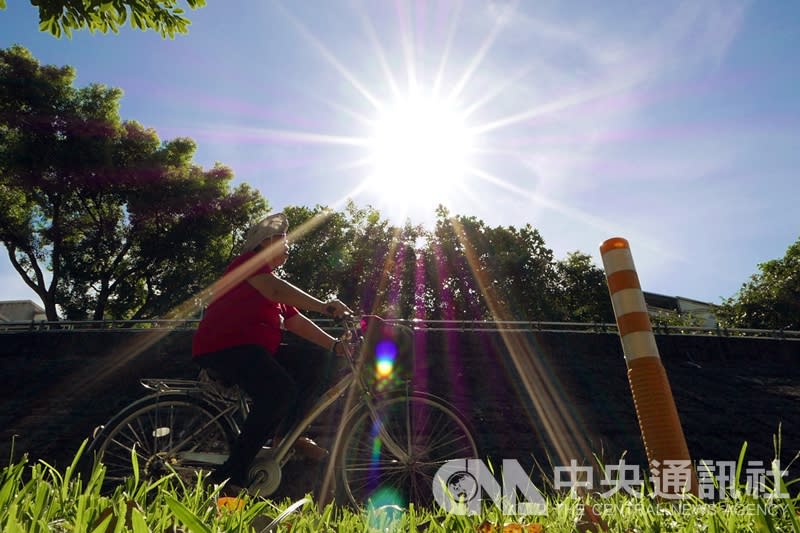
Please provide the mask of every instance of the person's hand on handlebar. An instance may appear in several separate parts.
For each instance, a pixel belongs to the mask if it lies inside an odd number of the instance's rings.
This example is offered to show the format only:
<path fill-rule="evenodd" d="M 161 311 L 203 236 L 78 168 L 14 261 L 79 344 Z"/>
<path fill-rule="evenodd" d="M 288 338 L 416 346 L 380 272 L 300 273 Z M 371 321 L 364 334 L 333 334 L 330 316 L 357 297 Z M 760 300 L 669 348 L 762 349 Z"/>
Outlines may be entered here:
<path fill-rule="evenodd" d="M 337 299 L 333 299 L 326 302 L 325 307 L 325 312 L 329 315 L 335 318 L 341 318 L 353 314 L 352 310 L 346 305 Z"/>

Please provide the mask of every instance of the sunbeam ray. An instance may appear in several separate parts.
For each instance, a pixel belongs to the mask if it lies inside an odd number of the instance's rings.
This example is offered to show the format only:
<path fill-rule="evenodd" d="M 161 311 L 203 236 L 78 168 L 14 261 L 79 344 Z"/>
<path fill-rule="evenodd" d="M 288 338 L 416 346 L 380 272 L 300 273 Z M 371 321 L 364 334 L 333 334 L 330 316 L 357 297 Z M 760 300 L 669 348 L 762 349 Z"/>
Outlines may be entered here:
<path fill-rule="evenodd" d="M 470 167 L 469 172 L 491 184 L 525 198 L 543 207 L 556 211 L 582 223 L 594 229 L 599 230 L 606 234 L 615 234 L 622 233 L 622 228 L 599 217 L 590 215 L 582 210 L 576 209 L 538 193 L 527 190 L 475 167 Z M 681 255 L 656 243 L 652 237 L 639 237 L 636 242 L 641 242 L 641 246 L 670 259 L 688 262 L 688 258 Z M 627 229 L 624 233 L 631 235 L 631 230 Z"/>
<path fill-rule="evenodd" d="M 332 205 L 335 208 L 340 207 L 346 205 L 349 200 L 353 199 L 357 199 L 364 191 L 368 186 L 369 178 L 361 181 L 353 188 L 338 198 L 333 200 Z"/>
<path fill-rule="evenodd" d="M 381 109 L 381 102 L 371 94 L 366 88 L 316 37 L 279 2 L 276 2 L 276 5 L 283 16 L 292 23 L 305 40 L 309 42 L 323 57 L 328 63 L 332 66 L 369 102 L 377 109 Z"/>
<path fill-rule="evenodd" d="M 338 111 L 354 119 L 365 126 L 371 125 L 372 119 L 367 116 L 352 109 L 338 102 L 336 102 L 331 99 L 320 96 L 319 91 L 310 93 L 310 97 L 334 110 Z"/>
<path fill-rule="evenodd" d="M 197 128 L 193 131 L 206 138 L 225 139 L 231 139 L 241 142 L 247 140 L 253 142 L 267 142 L 271 141 L 313 144 L 336 145 L 357 146 L 364 147 L 370 145 L 370 140 L 363 137 L 351 137 L 299 131 L 250 127 L 218 127 L 206 129 Z"/>
<path fill-rule="evenodd" d="M 382 46 L 375 30 L 374 26 L 371 21 L 363 10 L 357 10 L 363 27 L 369 39 L 372 44 L 382 70 L 385 76 L 391 92 L 394 97 L 399 97 L 401 93 L 388 62 Z"/>
<path fill-rule="evenodd" d="M 525 337 L 501 329 L 500 333 L 516 371 L 540 420 L 530 420 L 533 427 L 543 426 L 562 464 L 569 464 L 570 459 L 592 457 L 592 452 L 582 437 L 582 433 L 569 412 L 567 399 L 562 397 L 559 391 L 559 384 L 553 381 L 553 376 L 544 369 L 536 351 Z M 502 322 L 515 319 L 504 306 L 498 305 L 499 299 L 494 292 L 492 281 L 488 279 L 486 271 L 480 267 L 477 255 L 462 226 L 456 218 L 451 218 L 450 223 L 465 252 L 465 256 L 479 287 L 482 296 L 493 318 Z"/>
<path fill-rule="evenodd" d="M 408 91 L 412 93 L 416 91 L 417 87 L 416 63 L 413 26 L 410 22 L 410 14 L 407 8 L 407 3 L 400 0 L 395 0 L 395 9 L 398 15 L 397 19 L 400 26 L 400 38 L 404 56 L 408 86 L 407 87 Z"/>
<path fill-rule="evenodd" d="M 320 506 L 324 506 L 327 502 L 330 492 L 330 488 L 334 485 L 336 477 L 335 469 L 337 465 L 335 461 L 329 461 L 324 474 L 320 492 Z M 394 267 L 395 257 L 400 241 L 401 229 L 395 227 L 393 237 L 386 255 L 384 266 L 382 273 L 391 272 Z M 387 296 L 387 285 L 389 282 L 388 276 L 382 275 L 378 285 L 374 290 L 375 298 L 372 308 L 368 314 L 374 314 L 384 306 L 384 300 Z M 333 440 L 332 453 L 332 457 L 337 457 L 342 443 L 344 424 L 340 423 Z M 356 391 L 357 387 L 350 387 L 342 413 L 349 412 L 355 398 Z M 364 361 L 363 357 L 358 360 Z"/>
<path fill-rule="evenodd" d="M 106 379 L 142 354 L 170 333 L 172 329 L 165 328 L 152 330 L 136 336 L 117 350 L 112 365 L 106 358 L 94 363 L 84 374 L 84 378 L 76 382 L 73 375 L 56 385 L 52 391 L 53 395 L 65 394 L 70 390 L 80 390 L 84 394 L 91 395 L 95 386 L 103 383 Z M 162 317 L 166 320 L 185 320 L 196 316 L 203 307 L 252 275 L 260 265 L 283 252 L 281 243 L 276 243 L 261 251 L 248 261 L 172 309 Z M 289 238 L 293 240 L 299 240 L 330 217 L 329 213 L 321 213 L 290 231 Z M 25 417 L 20 423 L 27 423 L 29 417 Z"/>
<path fill-rule="evenodd" d="M 450 25 L 448 26 L 447 35 L 439 66 L 437 70 L 432 88 L 432 93 L 438 97 L 444 78 L 444 74 L 449 57 L 453 42 L 461 15 L 461 11 L 463 7 L 463 1 L 459 1 L 452 16 Z"/>
<path fill-rule="evenodd" d="M 636 70 L 629 71 L 626 76 L 603 84 L 592 85 L 589 89 L 571 94 L 550 102 L 530 108 L 524 111 L 474 127 L 474 133 L 480 134 L 507 127 L 528 120 L 567 110 L 573 107 L 626 91 L 646 79 L 649 69 L 643 67 Z"/>
<path fill-rule="evenodd" d="M 508 78 L 502 83 L 498 84 L 492 89 L 464 109 L 463 114 L 465 118 L 470 116 L 482 107 L 495 99 L 499 95 L 508 88 L 514 85 L 529 74 L 533 68 L 532 66 L 527 66 L 522 68 L 517 72 Z M 476 134 L 481 132 L 474 130 Z"/>
<path fill-rule="evenodd" d="M 448 96 L 448 100 L 456 100 L 485 58 L 503 26 L 503 21 L 501 17 L 497 19 L 490 33 L 481 45 L 470 63 L 465 70 L 461 77 L 455 85 Z M 512 12 L 516 10 L 517 1 L 509 8 Z"/>

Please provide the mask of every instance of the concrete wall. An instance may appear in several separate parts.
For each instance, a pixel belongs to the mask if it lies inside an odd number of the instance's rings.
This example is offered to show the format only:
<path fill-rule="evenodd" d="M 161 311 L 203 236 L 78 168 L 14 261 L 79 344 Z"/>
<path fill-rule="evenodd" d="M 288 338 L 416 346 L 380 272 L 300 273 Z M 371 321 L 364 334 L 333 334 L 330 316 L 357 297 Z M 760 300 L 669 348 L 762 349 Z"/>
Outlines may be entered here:
<path fill-rule="evenodd" d="M 429 332 L 416 334 L 417 356 L 413 365 L 403 358 L 399 366 L 419 386 L 448 399 L 468 415 L 477 433 L 482 455 L 496 459 L 515 458 L 528 465 L 556 463 L 573 456 L 581 463 L 591 462 L 593 453 L 614 464 L 625 452 L 627 462 L 646 463 L 618 336 L 600 333 L 515 333 L 504 336 L 497 332 Z M 193 377 L 197 372 L 188 358 L 192 331 L 91 331 L 12 332 L 0 335 L 0 457 L 7 458 L 15 434 L 15 458 L 23 452 L 62 465 L 71 459 L 81 440 L 126 404 L 145 393 L 138 383 L 139 377 Z M 736 460 L 743 442 L 748 441 L 748 459 L 769 462 L 773 457 L 773 436 L 782 425 L 782 456 L 785 463 L 800 450 L 800 341 L 661 335 L 657 339 L 692 455 L 694 459 Z M 338 421 L 334 413 L 312 429 L 324 443 Z M 297 343 L 289 338 L 288 349 L 296 349 Z"/>

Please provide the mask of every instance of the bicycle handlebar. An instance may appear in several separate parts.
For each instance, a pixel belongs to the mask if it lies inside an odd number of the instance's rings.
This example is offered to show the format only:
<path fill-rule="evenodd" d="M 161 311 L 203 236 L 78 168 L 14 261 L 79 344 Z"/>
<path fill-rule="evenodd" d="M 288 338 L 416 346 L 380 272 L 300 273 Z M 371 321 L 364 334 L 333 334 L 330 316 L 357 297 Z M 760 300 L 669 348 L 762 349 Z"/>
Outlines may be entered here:
<path fill-rule="evenodd" d="M 376 321 L 382 324 L 386 321 L 382 317 L 375 315 L 365 315 L 357 316 L 351 313 L 345 313 L 344 315 L 334 318 L 334 324 L 342 327 L 344 331 L 338 339 L 346 348 L 346 352 L 349 357 L 356 355 L 353 349 L 358 350 L 357 344 L 361 342 L 367 334 L 372 321 Z"/>

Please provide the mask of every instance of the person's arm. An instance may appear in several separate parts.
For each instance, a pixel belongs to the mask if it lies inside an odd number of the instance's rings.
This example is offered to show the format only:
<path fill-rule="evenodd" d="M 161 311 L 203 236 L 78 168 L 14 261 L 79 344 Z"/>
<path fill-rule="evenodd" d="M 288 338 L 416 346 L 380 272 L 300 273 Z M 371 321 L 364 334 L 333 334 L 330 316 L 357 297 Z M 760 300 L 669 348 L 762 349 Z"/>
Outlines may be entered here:
<path fill-rule="evenodd" d="M 342 346 L 338 344 L 334 345 L 337 339 L 328 334 L 303 314 L 299 313 L 284 321 L 284 326 L 286 330 L 298 335 L 309 341 L 322 347 L 328 350 L 334 349 L 337 355 L 343 355 L 343 350 Z"/>
<path fill-rule="evenodd" d="M 328 302 L 324 302 L 314 297 L 288 282 L 271 274 L 263 273 L 250 277 L 247 281 L 264 296 L 272 301 L 289 305 L 309 311 L 315 311 L 327 315 L 340 316 L 351 311 L 347 306 L 337 300 L 332 300 Z"/>

